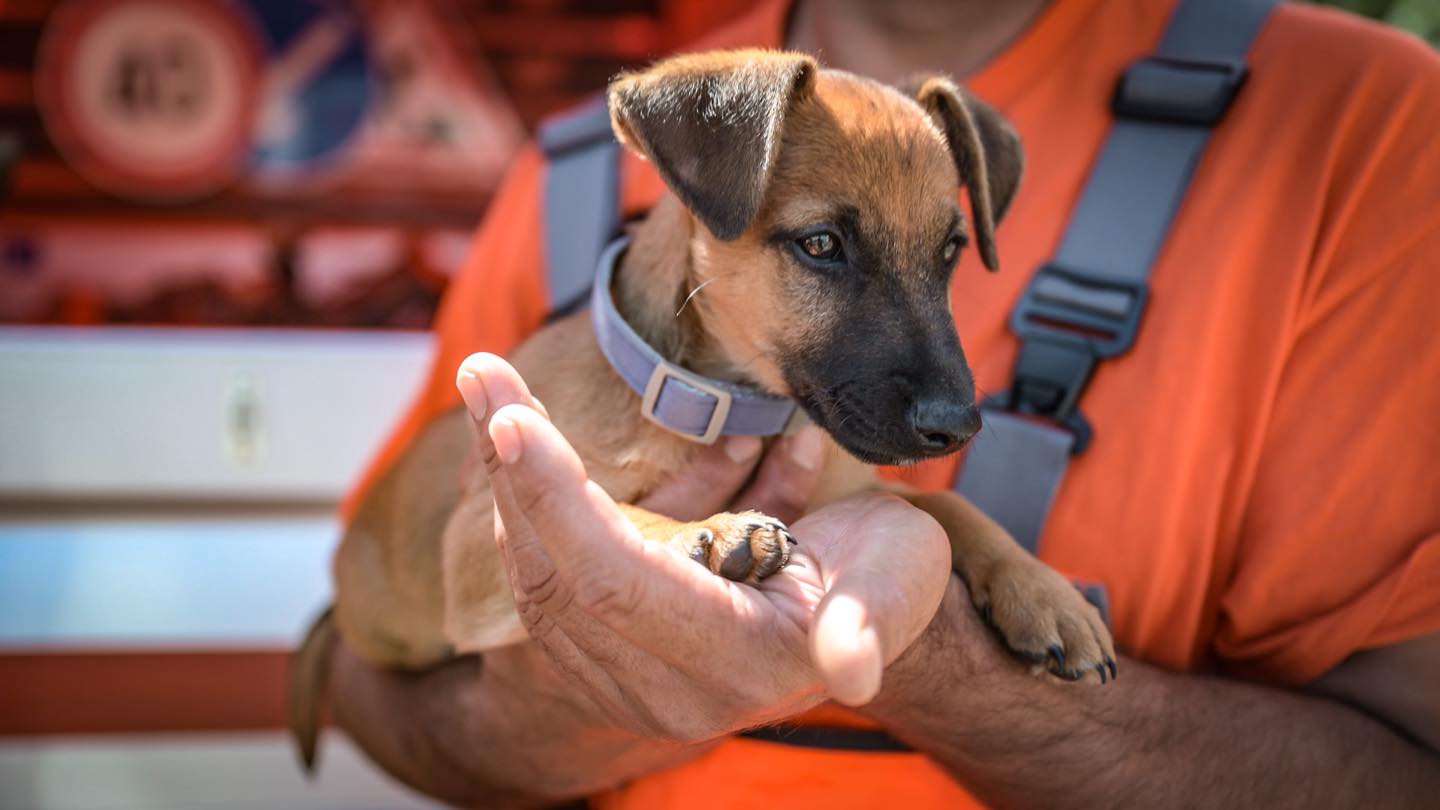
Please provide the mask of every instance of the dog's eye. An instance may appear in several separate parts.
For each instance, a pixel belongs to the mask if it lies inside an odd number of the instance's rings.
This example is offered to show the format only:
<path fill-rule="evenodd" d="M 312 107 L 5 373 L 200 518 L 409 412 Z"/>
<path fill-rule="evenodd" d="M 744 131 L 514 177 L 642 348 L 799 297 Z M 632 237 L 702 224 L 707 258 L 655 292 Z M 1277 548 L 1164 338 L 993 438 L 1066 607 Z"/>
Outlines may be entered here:
<path fill-rule="evenodd" d="M 941 257 L 943 262 L 948 265 L 954 262 L 965 243 L 964 238 L 957 234 L 950 237 L 945 244 L 942 249 Z"/>
<path fill-rule="evenodd" d="M 840 241 L 835 234 L 828 232 L 819 232 L 802 237 L 796 242 L 805 255 L 815 260 L 828 262 L 838 260 L 841 252 Z"/>

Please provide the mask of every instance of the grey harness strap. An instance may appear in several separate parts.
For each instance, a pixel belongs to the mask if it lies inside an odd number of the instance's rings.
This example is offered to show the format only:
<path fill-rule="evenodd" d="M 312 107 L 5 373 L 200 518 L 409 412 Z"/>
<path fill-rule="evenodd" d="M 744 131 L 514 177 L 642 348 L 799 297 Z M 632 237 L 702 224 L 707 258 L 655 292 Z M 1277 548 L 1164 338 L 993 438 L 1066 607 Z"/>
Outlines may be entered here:
<path fill-rule="evenodd" d="M 1181 0 L 1156 54 L 1134 63 L 1120 79 L 1111 103 L 1115 120 L 1054 258 L 1037 271 L 1012 314 L 1011 329 L 1022 339 L 1010 391 L 984 402 L 984 428 L 973 440 L 955 488 L 1001 524 L 1032 553 L 1036 552 L 1050 507 L 1072 457 L 1084 452 L 1091 438 L 1090 427 L 1076 406 L 1099 361 L 1122 354 L 1133 345 L 1148 295 L 1148 276 L 1213 128 L 1225 112 L 1246 77 L 1245 54 L 1277 0 Z"/>
<path fill-rule="evenodd" d="M 621 222 L 619 175 L 620 148 L 613 135 L 604 96 L 547 121 L 538 132 L 538 141 L 548 160 L 544 202 L 546 262 L 551 319 L 567 314 L 585 303 L 594 279 L 598 258 L 619 231 Z"/>

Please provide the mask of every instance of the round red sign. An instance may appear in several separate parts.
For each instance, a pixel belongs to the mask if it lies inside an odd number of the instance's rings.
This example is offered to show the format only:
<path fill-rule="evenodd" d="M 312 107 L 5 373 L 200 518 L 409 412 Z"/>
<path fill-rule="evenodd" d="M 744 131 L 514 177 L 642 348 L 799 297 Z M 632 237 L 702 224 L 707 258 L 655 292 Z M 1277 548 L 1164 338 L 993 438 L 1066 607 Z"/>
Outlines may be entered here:
<path fill-rule="evenodd" d="M 38 104 L 48 134 L 69 164 L 91 183 L 117 196 L 159 202 L 187 200 L 213 193 L 234 181 L 243 170 L 256 120 L 259 88 L 260 42 L 243 9 L 229 3 L 198 0 L 105 0 L 67 3 L 53 15 L 42 40 L 36 75 Z"/>

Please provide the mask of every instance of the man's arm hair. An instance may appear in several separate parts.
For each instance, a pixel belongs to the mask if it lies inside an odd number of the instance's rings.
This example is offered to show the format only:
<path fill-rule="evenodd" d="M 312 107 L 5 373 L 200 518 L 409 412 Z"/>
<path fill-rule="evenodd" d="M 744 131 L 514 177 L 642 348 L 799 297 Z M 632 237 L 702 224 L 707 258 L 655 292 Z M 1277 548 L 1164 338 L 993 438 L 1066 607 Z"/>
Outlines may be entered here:
<path fill-rule="evenodd" d="M 1016 808 L 1172 807 L 1421 807 L 1440 797 L 1440 755 L 1365 712 L 1329 699 L 1226 678 L 1172 673 L 1127 658 L 1120 663 L 1120 680 L 1101 689 L 1060 685 L 1030 676 L 1007 658 L 977 620 L 957 580 L 924 644 L 918 644 L 885 675 L 892 681 L 869 711 L 895 734 L 934 758 L 980 799 L 992 805 Z M 1413 687 L 1434 689 L 1440 658 L 1432 655 L 1423 668 L 1402 675 Z"/>

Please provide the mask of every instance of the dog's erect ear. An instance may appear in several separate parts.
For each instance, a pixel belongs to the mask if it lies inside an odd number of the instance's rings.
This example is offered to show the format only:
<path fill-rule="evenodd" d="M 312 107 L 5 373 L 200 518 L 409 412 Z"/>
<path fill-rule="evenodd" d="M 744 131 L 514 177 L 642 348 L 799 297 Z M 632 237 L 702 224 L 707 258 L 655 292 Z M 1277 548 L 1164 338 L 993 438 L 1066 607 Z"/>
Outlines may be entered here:
<path fill-rule="evenodd" d="M 746 231 L 760 210 L 780 147 L 785 119 L 794 102 L 812 90 L 817 64 L 804 54 L 750 50 L 675 57 L 640 72 L 623 74 L 611 83 L 608 94 L 612 125 L 620 141 L 652 162 L 675 195 L 720 239 L 733 240 Z"/>
<path fill-rule="evenodd" d="M 968 189 L 978 248 L 985 265 L 992 270 L 999 268 L 994 239 L 994 230 L 1016 195 L 1023 171 L 1024 157 L 1020 139 L 1008 121 L 991 106 L 944 76 L 914 77 L 905 88 L 931 115 L 944 133 L 955 161 L 961 181 Z"/>

